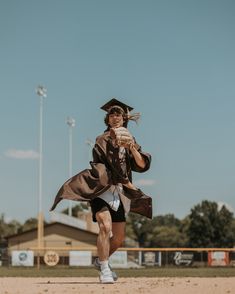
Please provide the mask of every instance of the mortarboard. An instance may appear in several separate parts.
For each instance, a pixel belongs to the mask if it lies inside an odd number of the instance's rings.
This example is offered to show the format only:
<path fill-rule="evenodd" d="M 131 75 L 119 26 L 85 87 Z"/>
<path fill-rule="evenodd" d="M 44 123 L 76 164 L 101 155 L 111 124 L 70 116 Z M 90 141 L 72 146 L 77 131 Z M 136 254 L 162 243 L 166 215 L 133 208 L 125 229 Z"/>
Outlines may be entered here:
<path fill-rule="evenodd" d="M 111 109 L 112 108 L 116 106 L 121 107 L 125 113 L 129 113 L 132 109 L 133 111 L 133 107 L 127 105 L 114 98 L 112 98 L 112 99 L 102 106 L 101 109 L 107 112 L 109 112 Z"/>

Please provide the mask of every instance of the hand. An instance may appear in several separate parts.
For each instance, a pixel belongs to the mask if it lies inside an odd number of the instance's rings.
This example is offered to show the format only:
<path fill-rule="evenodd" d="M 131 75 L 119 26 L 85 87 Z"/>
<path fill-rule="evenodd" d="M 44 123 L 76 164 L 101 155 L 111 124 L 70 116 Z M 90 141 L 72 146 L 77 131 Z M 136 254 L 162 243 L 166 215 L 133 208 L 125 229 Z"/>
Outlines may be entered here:
<path fill-rule="evenodd" d="M 123 147 L 128 148 L 130 147 L 130 144 L 134 143 L 134 140 L 132 136 L 129 131 L 125 128 L 123 127 L 119 127 L 121 128 L 114 128 L 110 129 L 110 137 L 114 139 L 116 144 Z"/>
<path fill-rule="evenodd" d="M 129 146 L 129 150 L 132 152 L 138 151 L 137 150 L 135 146 L 134 141 L 130 143 Z"/>

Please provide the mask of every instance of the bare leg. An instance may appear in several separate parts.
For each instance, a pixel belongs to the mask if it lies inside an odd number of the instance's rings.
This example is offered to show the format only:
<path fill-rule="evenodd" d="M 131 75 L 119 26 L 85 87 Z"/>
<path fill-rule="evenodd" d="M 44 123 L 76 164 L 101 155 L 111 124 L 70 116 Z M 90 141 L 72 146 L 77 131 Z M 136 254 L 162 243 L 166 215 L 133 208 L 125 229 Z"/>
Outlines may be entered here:
<path fill-rule="evenodd" d="M 111 239 L 110 240 L 109 256 L 111 256 L 122 244 L 125 238 L 125 227 L 126 223 L 124 222 L 113 222 L 112 225 L 112 233 L 113 235 Z"/>
<path fill-rule="evenodd" d="M 99 227 L 99 232 L 97 240 L 97 248 L 100 266 L 100 282 L 104 284 L 114 283 L 114 279 L 113 274 L 109 266 L 108 260 L 109 256 L 110 246 L 110 238 L 112 230 L 112 222 L 110 213 L 106 206 L 102 210 L 96 213 L 96 217 Z"/>
<path fill-rule="evenodd" d="M 112 230 L 112 222 L 110 213 L 108 209 L 104 209 L 96 213 L 96 217 L 99 227 L 99 234 L 97 240 L 97 248 L 98 256 L 100 261 L 104 261 L 108 260 L 109 256 L 110 248 L 110 237 Z"/>
<path fill-rule="evenodd" d="M 99 227 L 99 232 L 97 240 L 97 244 L 98 262 L 99 262 L 101 271 L 100 278 L 101 283 L 112 283 L 117 280 L 117 276 L 115 272 L 111 271 L 108 261 L 110 255 L 114 252 L 121 246 L 125 236 L 125 222 L 113 223 L 111 217 L 109 210 L 107 208 L 103 208 L 102 210 L 96 213 L 96 217 Z M 108 273 L 107 271 L 108 268 Z"/>
<path fill-rule="evenodd" d="M 110 214 L 108 210 L 104 210 L 97 212 L 96 217 L 100 229 L 99 234 L 97 240 L 97 248 L 99 259 L 100 261 L 107 260 L 108 260 L 109 256 L 113 254 L 122 244 L 125 238 L 125 229 L 126 223 L 124 222 L 114 222 L 112 223 Z M 110 238 L 111 233 L 112 231 L 112 238 Z"/>

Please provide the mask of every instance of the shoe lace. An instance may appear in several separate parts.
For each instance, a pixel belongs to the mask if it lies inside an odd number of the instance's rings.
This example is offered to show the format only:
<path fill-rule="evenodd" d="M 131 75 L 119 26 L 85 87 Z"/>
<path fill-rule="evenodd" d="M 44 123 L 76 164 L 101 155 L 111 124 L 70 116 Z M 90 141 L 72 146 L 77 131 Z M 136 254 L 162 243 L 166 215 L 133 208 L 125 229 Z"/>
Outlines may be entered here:
<path fill-rule="evenodd" d="M 108 268 L 106 268 L 102 270 L 102 274 L 105 276 L 109 276 L 112 277 L 112 273 L 110 269 Z"/>

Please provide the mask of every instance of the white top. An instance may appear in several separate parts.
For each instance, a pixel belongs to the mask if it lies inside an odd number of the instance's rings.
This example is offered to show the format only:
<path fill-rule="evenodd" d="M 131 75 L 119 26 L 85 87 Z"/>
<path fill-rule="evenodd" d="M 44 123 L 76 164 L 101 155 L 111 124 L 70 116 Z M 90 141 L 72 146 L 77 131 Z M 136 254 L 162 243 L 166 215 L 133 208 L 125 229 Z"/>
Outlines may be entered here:
<path fill-rule="evenodd" d="M 111 209 L 115 211 L 117 211 L 119 207 L 121 201 L 124 207 L 125 213 L 128 213 L 130 210 L 130 199 L 129 199 L 124 195 L 123 194 L 123 189 L 122 184 L 117 184 L 119 185 L 112 185 L 109 190 L 108 190 L 98 197 L 102 199 L 107 203 L 108 203 Z"/>

